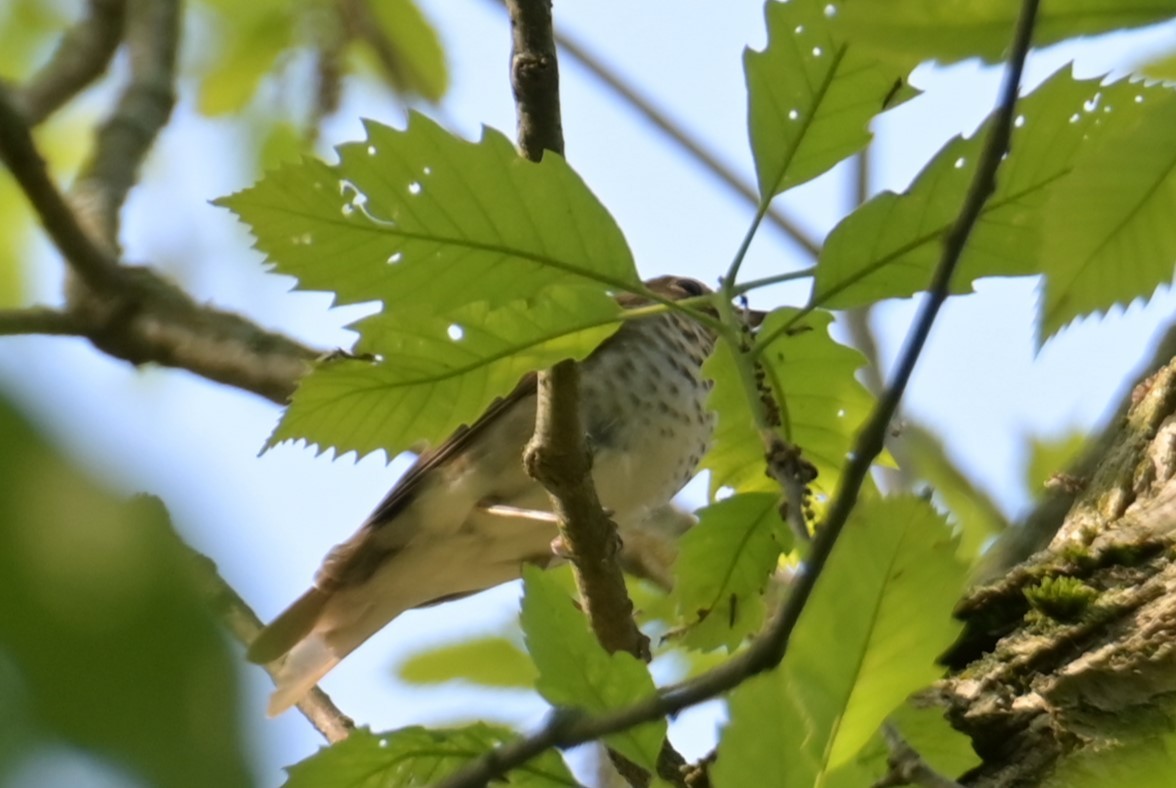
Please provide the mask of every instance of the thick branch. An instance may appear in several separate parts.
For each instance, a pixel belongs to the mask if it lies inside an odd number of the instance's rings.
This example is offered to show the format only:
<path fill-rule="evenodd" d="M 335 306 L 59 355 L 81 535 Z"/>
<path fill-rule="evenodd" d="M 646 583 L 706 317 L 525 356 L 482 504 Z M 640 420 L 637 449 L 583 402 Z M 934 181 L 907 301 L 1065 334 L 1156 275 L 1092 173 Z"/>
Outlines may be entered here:
<path fill-rule="evenodd" d="M 607 714 L 572 718 L 558 716 L 533 735 L 495 750 L 441 783 L 444 788 L 481 786 L 491 778 L 521 764 L 551 746 L 570 747 L 673 714 L 732 689 L 751 676 L 780 664 L 791 634 L 857 498 L 860 487 L 872 463 L 882 449 L 885 434 L 938 311 L 949 292 L 951 276 L 961 256 L 968 236 L 995 184 L 995 174 L 1008 147 L 1020 81 L 1031 40 L 1038 4 L 1037 0 L 1024 0 L 1014 36 L 1005 84 L 992 129 L 988 135 L 972 183 L 958 217 L 948 235 L 927 296 L 899 360 L 893 383 L 878 403 L 859 436 L 852 458 L 816 539 L 805 570 L 798 577 L 791 594 L 767 629 L 747 650 L 714 669 L 676 687 L 669 687 L 628 707 Z"/>
<path fill-rule="evenodd" d="M 90 0 L 87 14 L 65 33 L 47 64 L 31 79 L 18 96 L 18 103 L 28 123 L 33 126 L 37 125 L 104 73 L 121 40 L 126 0 Z"/>

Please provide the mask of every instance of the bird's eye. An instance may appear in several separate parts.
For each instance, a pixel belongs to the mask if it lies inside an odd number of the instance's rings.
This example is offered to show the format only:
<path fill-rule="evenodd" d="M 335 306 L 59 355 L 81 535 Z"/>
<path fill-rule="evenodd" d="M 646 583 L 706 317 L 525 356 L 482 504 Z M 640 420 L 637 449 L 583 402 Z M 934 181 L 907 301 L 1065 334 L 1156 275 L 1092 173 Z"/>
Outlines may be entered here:
<path fill-rule="evenodd" d="M 691 297 L 704 295 L 706 291 L 706 287 L 696 280 L 683 278 L 678 280 L 677 284 L 687 295 Z"/>

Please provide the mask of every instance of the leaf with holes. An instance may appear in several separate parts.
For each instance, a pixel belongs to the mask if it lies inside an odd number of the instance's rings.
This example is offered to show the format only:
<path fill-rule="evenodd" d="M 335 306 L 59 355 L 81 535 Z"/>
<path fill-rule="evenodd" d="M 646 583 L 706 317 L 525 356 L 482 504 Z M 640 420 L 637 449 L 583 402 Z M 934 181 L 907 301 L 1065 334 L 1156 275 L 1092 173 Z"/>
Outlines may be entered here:
<path fill-rule="evenodd" d="M 751 785 L 777 786 L 820 785 L 832 771 L 852 761 L 888 715 L 912 693 L 942 674 L 935 660 L 958 634 L 960 627 L 950 614 L 963 585 L 965 569 L 955 558 L 956 546 L 946 522 L 927 502 L 912 497 L 859 501 L 790 638 L 787 654 L 779 667 L 747 681 L 731 693 L 730 723 L 722 737 L 712 777 L 717 788 Z M 780 738 L 773 747 L 763 747 L 763 730 L 775 731 Z"/>
<path fill-rule="evenodd" d="M 1046 339 L 1078 316 L 1102 312 L 1152 294 L 1158 286 L 1172 281 L 1176 250 L 1176 140 L 1176 92 L 1167 87 L 1148 87 L 1123 81 L 1101 91 L 1096 109 L 1101 134 L 1077 156 L 1066 189 L 1053 192 L 1046 217 L 1041 267 L 1046 274 L 1041 320 L 1041 337 Z"/>
<path fill-rule="evenodd" d="M 404 788 L 432 785 L 498 746 L 518 739 L 517 734 L 502 726 L 477 723 L 458 728 L 432 730 L 414 726 L 381 735 L 361 728 L 354 731 L 345 739 L 290 767 L 285 788 Z M 557 752 L 548 750 L 498 778 L 496 784 L 526 788 L 570 788 L 578 785 Z"/>
<path fill-rule="evenodd" d="M 840 6 L 827 0 L 794 0 L 788 3 L 768 2 L 765 7 L 769 43 L 763 51 L 746 50 L 744 60 L 749 106 L 748 124 L 762 202 L 785 190 L 819 175 L 869 143 L 869 119 L 916 94 L 905 84 L 905 72 L 874 60 L 832 33 L 831 20 Z"/>
<path fill-rule="evenodd" d="M 382 448 L 391 458 L 421 441 L 434 446 L 462 424 L 472 424 L 495 398 L 507 394 L 524 374 L 568 358 L 582 359 L 619 326 L 620 307 L 604 293 L 582 288 L 551 288 L 543 299 L 516 300 L 493 310 L 485 303 L 470 304 L 441 315 L 382 313 L 362 319 L 355 325 L 362 335 L 355 349 L 374 358 L 329 359 L 302 380 L 268 445 L 292 439 L 363 455 Z"/>
<path fill-rule="evenodd" d="M 868 304 L 882 299 L 908 296 L 927 288 L 941 253 L 943 236 L 956 220 L 973 176 L 990 120 L 970 138 L 955 137 L 940 151 L 903 195 L 886 192 L 876 196 L 840 223 L 827 239 L 816 273 L 812 302 L 827 308 L 844 309 Z M 1053 192 L 1071 189 L 1067 178 L 1095 118 L 1088 102 L 1101 90 L 1096 80 L 1076 80 L 1066 71 L 1061 70 L 1020 103 L 1011 142 L 1011 153 L 998 172 L 997 189 L 985 205 L 959 263 L 952 286 L 954 292 L 970 292 L 972 280 L 984 277 L 1037 274 L 1043 209 Z"/>
<path fill-rule="evenodd" d="M 679 612 L 688 627 L 683 641 L 690 647 L 705 651 L 724 646 L 731 651 L 762 626 L 765 610 L 764 589 L 777 565 L 779 555 L 792 544 L 791 532 L 778 515 L 779 494 L 766 492 L 738 494 L 698 511 L 700 521 L 681 538 L 679 556 L 676 562 L 673 592 Z"/>
<path fill-rule="evenodd" d="M 856 370 L 866 362 L 860 352 L 832 341 L 828 331 L 833 315 L 819 310 L 806 314 L 791 308 L 772 311 L 760 328 L 760 358 L 781 410 L 783 432 L 819 470 L 814 488 L 830 494 L 835 488 L 854 436 L 867 416 L 873 400 L 869 392 L 855 379 Z M 711 449 L 701 465 L 711 470 L 711 495 L 724 485 L 739 491 L 778 491 L 777 485 L 766 476 L 762 444 L 729 347 L 722 342 L 707 363 L 706 372 L 716 381 L 709 403 L 719 416 Z"/>
<path fill-rule="evenodd" d="M 990 62 L 1000 59 L 1006 54 L 1022 0 L 855 0 L 847 4 L 837 20 L 839 33 L 899 62 L 910 63 L 932 59 L 948 63 L 978 55 Z M 1041 4 L 1034 28 L 1034 45 L 1041 46 L 1072 38 L 1110 32 L 1162 22 L 1176 14 L 1176 0 L 1050 0 Z"/>
<path fill-rule="evenodd" d="M 494 307 L 538 295 L 553 285 L 595 285 L 600 291 L 635 285 L 639 281 L 628 246 L 612 217 L 559 155 L 548 153 L 540 164 L 524 160 L 502 133 L 486 129 L 481 142 L 473 143 L 455 137 L 430 120 L 413 113 L 404 132 L 366 121 L 367 140 L 338 147 L 340 162 L 332 166 L 310 158 L 274 171 L 250 188 L 219 200 L 252 228 L 258 247 L 277 272 L 296 277 L 302 289 L 332 291 L 340 304 L 378 301 L 388 313 L 440 314 L 483 300 Z"/>
<path fill-rule="evenodd" d="M 601 713 L 631 704 L 634 700 L 654 694 L 655 686 L 646 666 L 630 654 L 623 652 L 607 653 L 588 628 L 585 618 L 556 580 L 533 566 L 524 567 L 524 592 L 521 621 L 529 651 L 539 671 L 537 689 L 544 698 L 557 707 L 577 708 L 592 713 Z M 659 720 L 604 737 L 605 744 L 653 773 L 666 733 L 666 720 Z"/>

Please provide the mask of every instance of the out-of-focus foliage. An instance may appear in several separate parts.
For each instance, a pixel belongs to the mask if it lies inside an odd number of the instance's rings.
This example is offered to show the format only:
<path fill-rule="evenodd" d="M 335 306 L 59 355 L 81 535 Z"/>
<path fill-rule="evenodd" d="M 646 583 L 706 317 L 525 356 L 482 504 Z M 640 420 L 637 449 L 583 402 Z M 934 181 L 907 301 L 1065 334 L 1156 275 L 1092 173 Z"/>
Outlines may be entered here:
<path fill-rule="evenodd" d="M 11 406 L 0 400 L 0 628 L 0 703 L 28 723 L 19 733 L 30 741 L 39 736 L 60 740 L 121 765 L 156 786 L 240 786 L 252 784 L 240 747 L 236 702 L 237 676 L 225 641 L 195 585 L 189 555 L 179 541 L 159 500 L 143 497 L 126 502 L 103 489 L 62 459 Z M 0 755 L 17 756 L 17 750 L 0 745 Z M 26 741 L 20 749 L 30 751 L 34 742 Z"/>

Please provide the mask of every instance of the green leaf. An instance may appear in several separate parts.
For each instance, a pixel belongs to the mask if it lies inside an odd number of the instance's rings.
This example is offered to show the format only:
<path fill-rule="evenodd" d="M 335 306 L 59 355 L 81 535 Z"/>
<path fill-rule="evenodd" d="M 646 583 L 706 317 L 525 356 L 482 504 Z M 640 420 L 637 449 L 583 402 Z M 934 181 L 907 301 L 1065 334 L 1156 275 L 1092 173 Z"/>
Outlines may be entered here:
<path fill-rule="evenodd" d="M 991 119 L 970 138 L 954 137 L 933 159 L 904 194 L 880 193 L 840 223 L 829 236 L 816 271 L 812 303 L 831 309 L 852 308 L 887 298 L 904 297 L 926 289 L 941 253 L 941 239 L 957 218 L 972 178 Z M 1020 102 L 1011 140 L 1011 153 L 998 172 L 997 189 L 985 205 L 953 278 L 952 292 L 970 292 L 972 280 L 985 276 L 1027 275 L 1037 272 L 1043 206 L 1051 194 L 1073 188 L 1067 177 L 1094 116 L 1082 106 L 1100 90 L 1096 80 L 1074 80 L 1067 71 L 1060 71 Z"/>
<path fill-rule="evenodd" d="M 364 37 L 364 43 L 397 92 L 403 95 L 418 95 L 431 102 L 438 102 L 443 98 L 448 86 L 448 76 L 443 48 L 437 32 L 424 16 L 416 3 L 411 0 L 380 0 L 370 5 L 376 26 L 375 34 L 370 33 Z"/>
<path fill-rule="evenodd" d="M 902 448 L 895 451 L 905 466 L 909 463 L 910 469 L 922 480 L 930 484 L 936 496 L 951 512 L 960 537 L 960 555 L 968 561 L 978 558 L 990 541 L 1008 527 L 1008 522 L 991 498 L 970 479 L 948 454 L 941 440 L 927 429 L 917 425 L 908 424 L 903 427 L 899 443 Z"/>
<path fill-rule="evenodd" d="M 655 686 L 646 666 L 630 654 L 623 652 L 607 654 L 587 627 L 586 620 L 556 581 L 535 567 L 527 566 L 523 572 L 525 593 L 523 598 L 521 620 L 528 649 L 539 671 L 536 687 L 542 696 L 555 706 L 581 709 L 590 713 L 600 713 L 631 704 L 634 700 L 654 694 Z M 667 727 L 664 719 L 604 737 L 605 744 L 654 774 Z"/>
<path fill-rule="evenodd" d="M 1031 438 L 1029 442 L 1029 457 L 1024 476 L 1026 488 L 1034 498 L 1040 498 L 1045 494 L 1047 482 L 1057 474 L 1067 471 L 1073 462 L 1089 442 L 1089 436 L 1081 432 L 1076 432 L 1057 438 L 1048 440 L 1040 437 Z"/>
<path fill-rule="evenodd" d="M 1113 747 L 1096 751 L 1083 751 L 1062 760 L 1044 784 L 1044 788 L 1103 788 L 1107 786 L 1128 785 L 1132 788 L 1168 788 L 1172 782 L 1172 776 L 1176 768 L 1176 735 L 1169 730 L 1152 732 L 1120 747 Z"/>
<path fill-rule="evenodd" d="M 345 739 L 290 767 L 285 788 L 403 788 L 432 785 L 499 745 L 517 739 L 517 735 L 505 727 L 477 723 L 466 727 L 439 730 L 411 727 L 384 734 L 375 734 L 365 729 L 356 729 Z M 500 778 L 495 783 L 526 788 L 543 788 L 578 785 L 557 752 L 548 750 Z"/>
<path fill-rule="evenodd" d="M 981 763 L 973 748 L 969 737 L 951 727 L 945 718 L 943 709 L 932 707 L 921 707 L 908 702 L 898 708 L 887 720 L 919 755 L 922 760 L 937 773 L 948 778 L 957 778 Z M 834 771 L 825 783 L 826 788 L 860 788 L 874 783 L 889 771 L 888 759 L 889 749 L 880 732 L 849 762 Z"/>
<path fill-rule="evenodd" d="M 840 31 L 848 38 L 907 63 L 931 59 L 948 63 L 977 55 L 991 62 L 1003 57 L 1010 43 L 1015 22 L 1022 3 L 1018 0 L 853 0 L 838 15 Z M 1176 2 L 1172 0 L 1052 0 L 1041 4 L 1034 30 L 1034 45 L 1043 46 L 1072 38 L 1116 31 L 1158 23 L 1176 15 Z"/>
<path fill-rule="evenodd" d="M 435 446 L 461 424 L 471 424 L 497 397 L 508 393 L 525 373 L 569 358 L 582 359 L 617 328 L 620 310 L 615 301 L 598 291 L 552 288 L 543 299 L 518 300 L 493 310 L 481 302 L 454 309 L 443 315 L 383 313 L 364 318 L 355 325 L 361 334 L 356 351 L 377 357 L 375 361 L 346 358 L 326 361 L 303 379 L 268 444 L 300 439 L 344 453 L 353 450 L 362 455 L 381 448 L 391 457 L 422 441 Z"/>
<path fill-rule="evenodd" d="M 1169 50 L 1158 56 L 1152 58 L 1135 69 L 1138 73 L 1150 79 L 1159 80 L 1171 83 L 1176 81 L 1176 52 Z"/>
<path fill-rule="evenodd" d="M 833 34 L 830 10 L 840 6 L 827 0 L 793 0 L 787 3 L 769 2 L 764 6 L 769 40 L 764 51 L 746 50 L 744 57 L 749 107 L 749 130 L 762 202 L 787 189 L 816 177 L 866 145 L 871 137 L 867 125 L 875 115 L 912 97 L 916 92 L 905 86 L 904 71 L 878 62 Z"/>
<path fill-rule="evenodd" d="M 801 449 L 805 458 L 819 469 L 814 487 L 829 494 L 834 489 L 854 436 L 867 416 L 872 403 L 872 397 L 854 376 L 865 360 L 858 351 L 832 341 L 828 331 L 833 315 L 819 310 L 801 316 L 797 309 L 774 310 L 760 327 L 759 337 L 770 340 L 760 356 L 787 425 L 786 436 Z M 775 483 L 766 477 L 762 446 L 729 346 L 721 342 L 707 364 L 706 374 L 716 381 L 709 403 L 719 416 L 711 450 L 701 464 L 712 471 L 711 484 L 712 493 L 725 485 L 739 491 L 777 491 Z M 795 322 L 791 330 L 782 330 Z"/>
<path fill-rule="evenodd" d="M 1046 339 L 1078 316 L 1106 310 L 1152 294 L 1158 286 L 1172 281 L 1176 246 L 1176 148 L 1176 92 L 1166 88 L 1120 82 L 1106 88 L 1099 96 L 1097 110 L 1102 133 L 1077 156 L 1065 188 L 1053 191 L 1045 223 L 1040 265 L 1047 274 L 1042 307 L 1041 336 Z"/>
<path fill-rule="evenodd" d="M 429 685 L 455 681 L 464 681 L 487 687 L 529 689 L 534 686 L 537 674 L 534 665 L 526 653 L 508 638 L 501 636 L 487 636 L 423 650 L 410 656 L 398 667 L 397 672 L 402 680 L 412 684 Z"/>
<path fill-rule="evenodd" d="M 681 537 L 679 556 L 675 564 L 674 594 L 679 612 L 689 628 L 683 641 L 690 647 L 707 651 L 723 646 L 732 651 L 747 637 L 760 629 L 765 613 L 763 591 L 777 565 L 780 553 L 791 545 L 791 532 L 778 515 L 779 495 L 771 493 L 746 493 L 733 496 L 699 511 L 700 522 Z"/>
<path fill-rule="evenodd" d="M 196 105 L 203 115 L 213 116 L 239 112 L 251 100 L 262 80 L 274 67 L 280 56 L 294 44 L 295 17 L 289 4 L 278 0 L 263 0 L 262 2 L 238 3 L 220 9 L 219 40 L 223 41 L 222 50 L 200 83 Z"/>
<path fill-rule="evenodd" d="M 191 556 L 173 531 L 165 508 L 154 498 L 121 499 L 94 483 L 51 450 L 5 402 L 0 401 L 0 550 L 0 670 L 8 707 L 16 694 L 20 706 L 53 741 L 82 748 L 135 774 L 144 784 L 174 786 L 249 785 L 252 781 L 242 750 L 237 691 L 238 667 L 193 578 Z"/>
<path fill-rule="evenodd" d="M 731 693 L 730 724 L 723 736 L 713 774 L 717 788 L 755 784 L 765 786 L 821 785 L 830 771 L 848 763 L 870 739 L 882 722 L 910 694 L 941 674 L 934 660 L 960 631 L 950 614 L 963 585 L 964 571 L 954 556 L 956 547 L 944 520 L 927 502 L 911 497 L 863 501 L 858 505 L 803 612 L 781 667 L 748 681 Z M 763 747 L 763 730 L 778 732 L 774 747 Z"/>
<path fill-rule="evenodd" d="M 561 157 L 550 153 L 538 164 L 522 159 L 502 133 L 487 129 L 480 143 L 463 141 L 414 112 L 404 132 L 366 121 L 367 141 L 339 147 L 340 164 L 333 166 L 311 159 L 270 172 L 255 186 L 218 201 L 250 225 L 260 248 L 278 273 L 296 277 L 302 289 L 334 291 L 340 304 L 380 301 L 388 313 L 440 314 L 482 300 L 495 307 L 534 296 L 553 284 L 595 284 L 616 289 L 636 285 L 638 278 L 629 249 L 613 219 Z"/>

